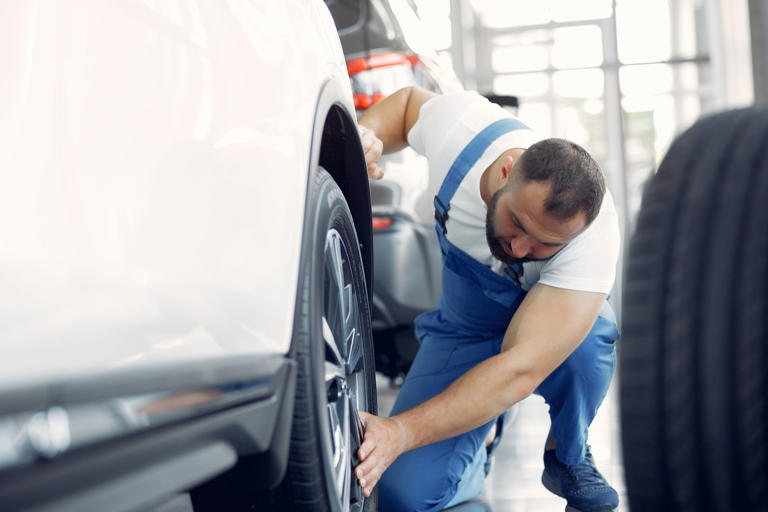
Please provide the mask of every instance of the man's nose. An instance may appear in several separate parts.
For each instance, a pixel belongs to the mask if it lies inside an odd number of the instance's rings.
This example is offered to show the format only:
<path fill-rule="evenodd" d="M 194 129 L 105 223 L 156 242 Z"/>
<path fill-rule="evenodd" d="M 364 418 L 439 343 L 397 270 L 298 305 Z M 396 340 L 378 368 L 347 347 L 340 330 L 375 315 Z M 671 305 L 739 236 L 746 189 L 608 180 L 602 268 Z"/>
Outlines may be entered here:
<path fill-rule="evenodd" d="M 510 242 L 510 248 L 515 258 L 523 258 L 528 256 L 530 252 L 531 248 L 531 244 L 526 236 L 520 236 L 513 238 Z"/>

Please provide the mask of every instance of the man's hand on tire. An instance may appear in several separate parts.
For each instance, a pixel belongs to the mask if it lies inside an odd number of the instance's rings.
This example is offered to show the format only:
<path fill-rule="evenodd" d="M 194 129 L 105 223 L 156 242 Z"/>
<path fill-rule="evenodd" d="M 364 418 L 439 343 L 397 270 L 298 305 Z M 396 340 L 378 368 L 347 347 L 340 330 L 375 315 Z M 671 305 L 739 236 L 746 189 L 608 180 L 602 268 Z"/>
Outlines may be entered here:
<path fill-rule="evenodd" d="M 366 497 L 370 496 L 374 488 L 383 473 L 405 450 L 407 439 L 407 435 L 404 425 L 396 418 L 382 418 L 360 411 L 359 414 L 365 430 L 364 439 L 358 451 L 358 457 L 361 462 L 355 469 L 355 475 Z"/>
<path fill-rule="evenodd" d="M 377 164 L 378 160 L 382 154 L 383 148 L 383 143 L 376 135 L 374 131 L 362 125 L 358 125 L 358 129 L 362 145 L 364 151 L 368 174 L 371 179 L 381 179 L 384 174 L 383 169 Z"/>

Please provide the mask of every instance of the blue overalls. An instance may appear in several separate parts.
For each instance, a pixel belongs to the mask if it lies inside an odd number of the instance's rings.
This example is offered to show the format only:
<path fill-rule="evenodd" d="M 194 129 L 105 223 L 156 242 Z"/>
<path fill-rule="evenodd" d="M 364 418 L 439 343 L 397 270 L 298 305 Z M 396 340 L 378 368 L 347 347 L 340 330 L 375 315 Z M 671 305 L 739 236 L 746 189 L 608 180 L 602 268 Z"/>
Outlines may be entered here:
<path fill-rule="evenodd" d="M 421 346 L 394 405 L 391 415 L 405 411 L 440 393 L 458 378 L 480 362 L 499 353 L 505 331 L 526 293 L 519 285 L 515 274 L 521 267 L 510 268 L 506 275 L 500 275 L 471 257 L 448 241 L 444 227 L 452 197 L 469 170 L 493 141 L 504 133 L 526 127 L 515 119 L 503 119 L 492 124 L 482 131 L 465 147 L 451 167 L 435 199 L 438 236 L 443 255 L 442 295 L 437 310 L 420 315 L 416 321 L 416 334 Z M 379 511 L 436 511 L 472 498 L 481 492 L 485 476 L 485 440 L 495 420 L 463 434 L 401 455 L 384 474 L 379 484 Z M 599 317 L 583 342 L 535 391 L 548 402 L 554 436 L 557 440 L 557 458 L 568 465 L 581 462 L 585 454 L 587 431 L 608 389 L 615 367 L 615 341 L 618 336 L 615 317 L 606 301 Z"/>

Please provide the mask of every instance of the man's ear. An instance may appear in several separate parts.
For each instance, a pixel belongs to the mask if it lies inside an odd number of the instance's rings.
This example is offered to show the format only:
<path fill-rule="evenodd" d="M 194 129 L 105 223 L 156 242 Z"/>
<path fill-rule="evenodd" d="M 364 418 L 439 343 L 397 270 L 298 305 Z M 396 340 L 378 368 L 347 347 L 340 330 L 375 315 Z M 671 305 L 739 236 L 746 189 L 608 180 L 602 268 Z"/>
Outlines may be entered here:
<path fill-rule="evenodd" d="M 513 168 L 516 160 L 513 156 L 507 155 L 502 162 L 501 171 L 499 174 L 498 183 L 500 185 L 506 184 L 513 171 Z"/>

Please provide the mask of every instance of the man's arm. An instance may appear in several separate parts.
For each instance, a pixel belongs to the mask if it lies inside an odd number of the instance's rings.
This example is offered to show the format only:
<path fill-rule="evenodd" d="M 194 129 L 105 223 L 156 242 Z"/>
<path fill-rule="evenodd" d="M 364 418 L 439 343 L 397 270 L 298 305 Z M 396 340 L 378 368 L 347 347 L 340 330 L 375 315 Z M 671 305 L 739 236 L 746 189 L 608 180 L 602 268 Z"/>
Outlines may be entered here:
<path fill-rule="evenodd" d="M 436 96 L 436 94 L 416 86 L 401 89 L 377 103 L 368 108 L 358 121 L 360 135 L 368 168 L 368 173 L 371 178 L 378 179 L 383 176 L 383 172 L 376 162 L 381 155 L 394 152 L 402 149 L 407 146 L 407 135 L 411 128 L 417 120 L 421 106 L 430 99 Z"/>
<path fill-rule="evenodd" d="M 463 375 L 444 391 L 431 399 L 392 418 L 380 418 L 362 413 L 366 428 L 364 440 L 357 454 L 361 461 L 355 472 L 366 495 L 370 493 L 384 471 L 402 453 L 466 432 L 491 420 L 528 395 L 578 347 L 593 325 L 605 300 L 606 294 L 560 289 L 536 283 L 531 289 L 511 321 L 505 334 L 501 353 L 482 362 Z"/>

